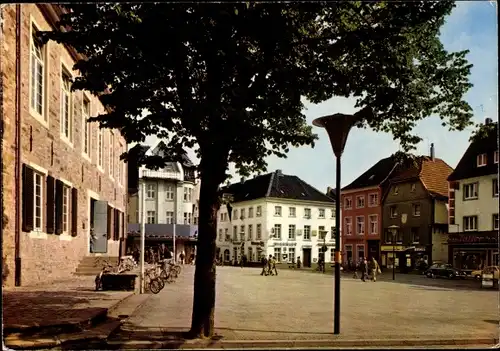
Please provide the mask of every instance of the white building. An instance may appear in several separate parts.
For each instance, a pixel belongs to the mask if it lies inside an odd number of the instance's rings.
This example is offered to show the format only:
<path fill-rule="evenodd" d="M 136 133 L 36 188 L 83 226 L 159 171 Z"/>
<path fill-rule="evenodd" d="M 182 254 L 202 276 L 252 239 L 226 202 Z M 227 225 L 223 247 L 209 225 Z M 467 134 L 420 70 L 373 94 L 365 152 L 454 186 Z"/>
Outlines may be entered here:
<path fill-rule="evenodd" d="M 480 265 L 499 265 L 498 240 L 499 223 L 498 182 L 498 167 L 499 157 L 497 133 L 497 122 L 489 134 L 486 138 L 471 143 L 454 171 L 449 177 L 449 232 L 448 245 L 449 251 L 448 256 L 449 260 L 455 267 L 468 270 L 476 269 Z M 493 123 L 489 118 L 486 123 Z"/>
<path fill-rule="evenodd" d="M 222 205 L 219 211 L 217 229 L 218 233 L 217 244 L 219 254 L 225 262 L 240 260 L 243 254 L 252 262 L 259 261 L 262 256 L 274 255 L 279 262 L 292 262 L 300 258 L 305 267 L 317 262 L 322 249 L 326 246 L 325 262 L 333 261 L 335 219 L 335 201 L 295 176 L 285 175 L 278 171 L 233 184 L 220 190 L 224 194 L 230 194 L 233 198 L 230 208 L 232 212 L 231 220 L 226 205 Z"/>

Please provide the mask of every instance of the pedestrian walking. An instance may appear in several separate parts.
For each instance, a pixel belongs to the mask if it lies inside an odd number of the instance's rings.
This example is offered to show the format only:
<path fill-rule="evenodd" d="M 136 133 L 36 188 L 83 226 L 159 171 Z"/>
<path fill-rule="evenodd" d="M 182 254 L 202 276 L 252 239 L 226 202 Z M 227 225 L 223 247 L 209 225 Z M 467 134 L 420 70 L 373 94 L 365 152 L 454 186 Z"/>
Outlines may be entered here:
<path fill-rule="evenodd" d="M 381 271 L 380 267 L 378 263 L 374 257 L 372 257 L 370 264 L 370 266 L 371 278 L 373 282 L 376 282 L 377 276 L 377 275 L 381 273 Z"/>
<path fill-rule="evenodd" d="M 361 279 L 364 283 L 366 281 L 366 277 L 368 274 L 368 267 L 367 260 L 365 259 L 363 259 L 360 264 L 360 267 Z"/>
<path fill-rule="evenodd" d="M 264 275 L 267 276 L 268 274 L 268 260 L 264 255 L 261 260 L 262 266 L 262 271 L 260 275 Z"/>
<path fill-rule="evenodd" d="M 272 258 L 271 275 L 276 275 L 277 277 L 278 273 L 276 267 L 276 258 L 274 255 Z M 274 270 L 274 274 L 273 272 Z"/>
<path fill-rule="evenodd" d="M 184 252 L 181 252 L 179 258 L 180 258 L 180 262 L 183 266 L 184 262 L 184 258 L 185 258 Z"/>

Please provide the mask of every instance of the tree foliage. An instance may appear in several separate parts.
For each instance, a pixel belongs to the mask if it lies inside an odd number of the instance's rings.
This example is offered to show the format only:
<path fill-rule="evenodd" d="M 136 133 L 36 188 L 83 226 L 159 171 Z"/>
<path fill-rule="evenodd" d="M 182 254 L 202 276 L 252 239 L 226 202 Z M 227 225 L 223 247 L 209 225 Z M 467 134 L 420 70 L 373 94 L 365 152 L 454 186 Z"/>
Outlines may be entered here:
<path fill-rule="evenodd" d="M 411 131 L 419 120 L 436 113 L 450 129 L 462 130 L 471 123 L 471 108 L 462 98 L 471 85 L 468 79 L 471 66 L 466 59 L 467 51 L 452 53 L 445 51 L 439 39 L 439 29 L 454 6 L 453 0 L 437 1 L 400 2 L 232 3 L 156 3 L 70 4 L 60 22 L 62 29 L 44 34 L 45 38 L 72 46 L 85 57 L 74 65 L 81 75 L 74 82 L 73 89 L 86 90 L 99 95 L 109 112 L 91 118 L 105 128 L 119 128 L 128 142 L 143 142 L 148 135 L 155 135 L 164 140 L 170 152 L 165 158 L 178 158 L 185 147 L 194 147 L 200 159 L 201 183 L 199 246 L 195 282 L 195 306 L 199 289 L 215 289 L 213 271 L 211 281 L 198 274 L 199 269 L 211 267 L 215 245 L 215 212 L 218 207 L 217 188 L 227 178 L 226 169 L 231 162 L 243 177 L 266 169 L 265 157 L 271 155 L 285 157 L 290 146 L 313 145 L 316 138 L 303 113 L 305 99 L 316 104 L 335 96 L 356 98 L 356 108 L 373 110 L 373 116 L 360 121 L 357 126 L 392 133 L 406 151 L 410 151 L 421 139 Z M 205 314 L 213 314 L 214 291 L 207 298 L 213 305 L 203 307 Z M 146 159 L 142 161 L 158 164 L 163 160 Z"/>

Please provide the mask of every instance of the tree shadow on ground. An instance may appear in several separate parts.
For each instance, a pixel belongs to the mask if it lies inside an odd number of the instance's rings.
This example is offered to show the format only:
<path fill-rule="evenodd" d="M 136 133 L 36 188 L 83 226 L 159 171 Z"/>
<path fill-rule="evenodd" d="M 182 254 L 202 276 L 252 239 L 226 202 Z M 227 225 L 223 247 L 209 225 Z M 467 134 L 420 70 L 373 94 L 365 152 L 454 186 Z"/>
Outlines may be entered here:
<path fill-rule="evenodd" d="M 271 333 L 280 334 L 288 334 L 309 335 L 333 335 L 333 333 L 327 332 L 314 332 L 302 331 L 284 330 L 262 329 L 256 329 L 234 328 L 226 328 L 222 327 L 216 329 L 223 331 L 225 330 L 233 332 L 253 332 L 260 333 L 273 334 Z"/>

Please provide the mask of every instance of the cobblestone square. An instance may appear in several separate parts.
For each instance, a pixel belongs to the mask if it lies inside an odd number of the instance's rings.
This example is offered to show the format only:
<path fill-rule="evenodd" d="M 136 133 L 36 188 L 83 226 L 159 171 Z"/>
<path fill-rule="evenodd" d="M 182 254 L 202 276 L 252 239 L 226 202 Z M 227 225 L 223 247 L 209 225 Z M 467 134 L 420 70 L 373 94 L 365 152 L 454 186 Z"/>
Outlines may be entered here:
<path fill-rule="evenodd" d="M 341 322 L 341 336 L 350 338 L 377 339 L 480 337 L 498 337 L 499 291 L 477 289 L 478 283 L 428 279 L 422 276 L 397 276 L 397 282 L 390 281 L 389 273 L 385 273 L 379 282 L 364 282 L 352 279 L 347 275 L 342 277 Z M 216 332 L 226 339 L 251 340 L 323 339 L 333 337 L 333 277 L 328 275 L 282 270 L 278 276 L 260 276 L 259 269 L 227 267 L 217 267 L 217 296 L 215 320 Z M 189 329 L 192 305 L 194 266 L 183 266 L 182 274 L 176 282 L 168 285 L 157 295 L 152 295 L 128 320 L 123 327 L 124 332 L 142 334 L 152 337 Z"/>

